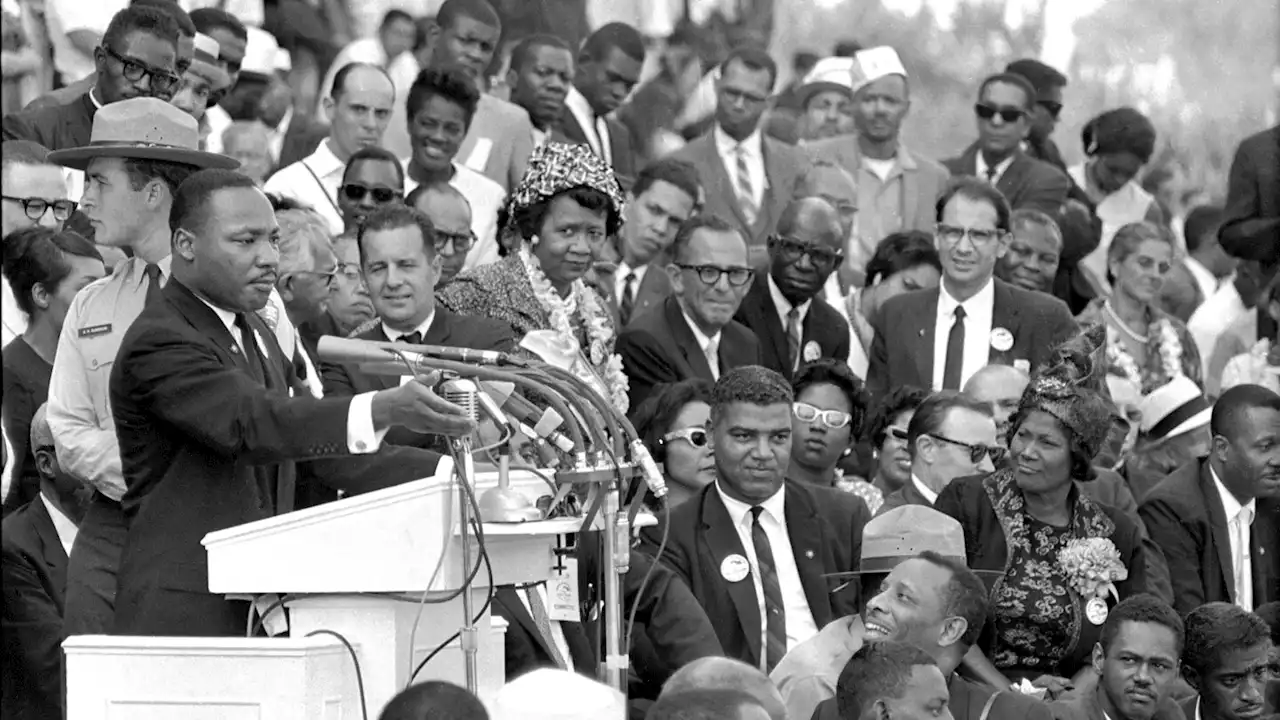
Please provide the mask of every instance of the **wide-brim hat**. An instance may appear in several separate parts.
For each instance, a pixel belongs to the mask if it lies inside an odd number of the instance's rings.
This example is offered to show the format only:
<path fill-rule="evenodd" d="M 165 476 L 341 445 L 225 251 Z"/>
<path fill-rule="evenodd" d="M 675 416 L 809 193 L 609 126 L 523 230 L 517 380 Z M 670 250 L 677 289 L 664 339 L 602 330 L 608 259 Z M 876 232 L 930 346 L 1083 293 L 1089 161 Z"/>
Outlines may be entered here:
<path fill-rule="evenodd" d="M 280 47 L 274 35 L 267 31 L 256 27 L 246 27 L 247 36 L 245 53 L 240 70 L 241 74 L 246 74 L 267 77 L 273 76 L 278 69 L 278 56 Z"/>
<path fill-rule="evenodd" d="M 899 564 L 926 551 L 931 551 L 967 566 L 967 559 L 963 528 L 957 520 L 931 507 L 920 505 L 905 505 L 885 512 L 872 519 L 864 528 L 859 567 L 856 571 L 826 574 L 828 578 L 849 579 L 864 575 L 888 573 Z M 973 570 L 978 574 L 992 574 L 1003 575 L 1001 571 Z"/>
<path fill-rule="evenodd" d="M 83 171 L 92 159 L 106 157 L 166 161 L 194 166 L 201 169 L 237 169 L 240 165 L 239 161 L 226 156 L 199 150 L 199 127 L 193 116 L 158 98 L 143 97 L 120 101 L 100 108 L 94 115 L 90 143 L 84 146 L 55 151 L 49 154 L 50 162 L 66 167 Z"/>
<path fill-rule="evenodd" d="M 1152 439 L 1172 437 L 1209 424 L 1212 413 L 1212 404 L 1202 393 L 1196 383 L 1185 376 L 1179 375 L 1164 385 L 1148 393 L 1138 405 L 1142 418 L 1140 427 L 1143 433 Z"/>
<path fill-rule="evenodd" d="M 822 92 L 831 91 L 838 91 L 851 98 L 854 92 L 853 85 L 856 59 L 847 57 L 828 57 L 819 60 L 805 77 L 796 92 L 796 96 L 801 108 L 805 108 L 811 99 Z"/>

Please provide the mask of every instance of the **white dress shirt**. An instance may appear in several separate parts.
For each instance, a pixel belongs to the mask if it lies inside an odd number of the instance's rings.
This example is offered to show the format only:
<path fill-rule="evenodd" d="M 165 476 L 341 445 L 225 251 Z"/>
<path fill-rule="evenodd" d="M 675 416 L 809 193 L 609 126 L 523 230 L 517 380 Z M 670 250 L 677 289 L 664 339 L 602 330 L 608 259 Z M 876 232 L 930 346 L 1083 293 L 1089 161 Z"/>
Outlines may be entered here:
<path fill-rule="evenodd" d="M 338 158 L 330 148 L 331 138 L 321 142 L 313 154 L 278 171 L 269 178 L 264 185 L 264 191 L 288 197 L 313 208 L 329 223 L 331 232 L 335 235 L 342 233 L 344 225 L 337 203 L 337 195 L 345 169 L 346 163 Z"/>
<path fill-rule="evenodd" d="M 767 175 L 763 155 L 763 141 L 761 131 L 758 129 L 740 143 L 729 136 L 716 124 L 714 131 L 715 147 L 724 165 L 728 176 L 734 183 L 734 195 L 738 196 L 738 158 L 739 148 L 746 153 L 746 163 L 754 201 L 756 208 L 762 208 L 765 190 L 768 185 Z"/>
<path fill-rule="evenodd" d="M 989 362 L 990 338 L 993 328 L 994 294 L 994 282 L 990 278 L 982 289 L 961 304 L 947 291 L 945 281 L 939 287 L 940 291 L 935 322 L 934 356 L 932 386 L 935 391 L 942 389 L 945 369 L 948 339 L 955 319 L 955 311 L 958 306 L 963 306 L 966 314 L 963 323 L 965 331 L 965 343 L 960 381 L 960 387 L 964 386 L 968 379 Z"/>
<path fill-rule="evenodd" d="M 633 300 L 637 298 L 639 290 L 649 266 L 645 265 L 636 268 L 632 268 L 624 261 L 619 263 L 615 275 L 615 297 L 618 303 L 621 303 L 626 287 L 628 274 L 634 274 L 632 292 Z"/>
<path fill-rule="evenodd" d="M 934 491 L 926 484 L 922 481 L 913 472 L 910 479 L 917 490 L 931 505 L 936 503 L 938 497 L 938 493 Z"/>
<path fill-rule="evenodd" d="M 720 374 L 718 351 L 721 334 L 720 330 L 711 336 L 707 336 L 697 325 L 682 306 L 682 313 L 685 321 L 693 333 L 700 350 L 707 359 L 714 379 L 718 381 Z M 709 349 L 713 347 L 717 352 L 713 356 L 709 354 Z"/>
<path fill-rule="evenodd" d="M 612 157 L 611 138 L 607 122 L 604 116 L 597 117 L 586 98 L 574 86 L 570 86 L 566 100 L 566 106 L 577 121 L 583 132 L 591 149 L 612 167 Z"/>
<path fill-rule="evenodd" d="M 1209 363 L 1214 354 L 1219 339 L 1230 326 L 1249 313 L 1234 283 L 1226 283 L 1209 295 L 1206 299 L 1192 314 L 1187 323 L 1187 328 L 1195 342 L 1207 376 L 1209 373 Z"/>
<path fill-rule="evenodd" d="M 225 132 L 233 123 L 229 113 L 219 105 L 215 105 L 206 109 L 205 116 L 209 130 L 205 143 L 205 150 L 208 152 L 222 154 L 223 150 L 223 136 Z"/>
<path fill-rule="evenodd" d="M 289 106 L 276 127 L 265 127 L 268 139 L 268 147 L 272 164 L 277 165 L 280 160 L 285 140 L 294 116 L 293 106 Z"/>
<path fill-rule="evenodd" d="M 506 199 L 506 193 L 500 184 L 481 173 L 460 163 L 455 159 L 453 163 L 454 173 L 448 184 L 457 190 L 466 198 L 471 209 L 471 228 L 476 237 L 476 242 L 467 255 L 464 270 L 495 262 L 499 259 L 497 235 L 497 216 Z M 420 184 L 408 176 L 409 159 L 401 161 L 405 169 L 405 193 L 406 197 Z"/>
<path fill-rule="evenodd" d="M 553 619 L 549 621 L 552 640 L 556 649 L 567 666 L 563 669 L 573 670 L 575 664 L 560 621 Z M 527 593 L 537 593 L 545 610 L 549 613 L 552 605 L 549 599 L 545 582 L 520 588 L 516 593 L 528 613 L 533 617 L 533 613 Z"/>
<path fill-rule="evenodd" d="M 418 344 L 423 344 L 434 319 L 435 312 L 434 307 L 432 311 L 425 319 L 425 320 L 412 330 L 408 331 L 399 331 L 391 328 L 383 321 L 381 327 L 383 332 L 389 342 L 395 342 L 406 336 L 416 332 L 420 333 L 420 339 Z M 405 375 L 401 376 L 400 383 L 402 385 L 412 380 L 412 376 Z"/>
<path fill-rule="evenodd" d="M 372 418 L 371 406 L 373 397 L 377 392 L 372 391 L 354 395 L 349 405 L 347 420 L 347 439 L 348 451 L 352 454 L 369 454 L 377 451 L 388 429 L 375 430 Z M 213 311 L 239 345 L 242 351 L 247 353 L 245 339 L 235 322 L 236 314 L 214 305 L 199 295 L 195 296 Z M 257 336 L 254 341 L 264 361 L 270 358 L 264 338 Z"/>
<path fill-rule="evenodd" d="M 990 182 L 994 185 L 998 184 L 1004 174 L 1012 164 L 1016 158 L 1016 154 L 1010 156 L 995 166 L 995 173 Z M 983 180 L 987 180 L 987 173 L 989 167 L 984 158 L 982 152 L 976 152 L 975 175 L 976 177 Z"/>
<path fill-rule="evenodd" d="M 770 273 L 767 277 L 767 284 L 780 321 L 785 332 L 788 322 L 788 316 L 793 307 L 798 311 L 798 322 L 801 327 L 801 332 L 803 335 L 803 324 L 807 316 L 807 312 L 811 308 L 812 300 L 807 300 L 798 306 L 793 306 L 785 297 L 777 286 Z"/>
<path fill-rule="evenodd" d="M 534 127 L 532 129 L 532 139 L 535 148 L 539 147 L 548 142 L 550 135 L 549 131 L 544 131 Z"/>
<path fill-rule="evenodd" d="M 1220 497 L 1226 519 L 1232 560 L 1233 564 L 1232 573 L 1235 585 L 1232 589 L 1234 604 L 1250 612 L 1254 611 L 1252 579 L 1252 565 L 1250 535 L 1252 518 L 1256 516 L 1256 500 L 1252 499 L 1246 504 L 1241 504 L 1222 482 L 1215 470 L 1211 467 L 1211 474 Z M 1247 510 L 1250 524 L 1243 523 L 1240 516 L 1242 510 Z"/>
<path fill-rule="evenodd" d="M 1218 287 L 1218 279 L 1212 272 L 1196 259 L 1188 255 L 1183 259 L 1183 263 L 1200 288 L 1204 299 L 1206 300 L 1214 294 Z"/>
<path fill-rule="evenodd" d="M 769 540 L 783 601 L 787 636 L 787 650 L 791 649 L 814 636 L 818 630 L 800 579 L 785 517 L 785 485 L 771 497 L 760 504 L 763 509 L 759 521 Z M 761 621 L 761 647 L 767 647 L 767 628 L 764 590 L 758 567 L 752 532 L 751 506 L 726 495 L 717 480 L 716 489 L 736 529 L 752 569 L 751 577 L 757 595 Z"/>
<path fill-rule="evenodd" d="M 52 521 L 60 543 L 69 558 L 78 530 L 78 526 L 47 498 L 42 491 L 39 496 L 47 511 Z"/>

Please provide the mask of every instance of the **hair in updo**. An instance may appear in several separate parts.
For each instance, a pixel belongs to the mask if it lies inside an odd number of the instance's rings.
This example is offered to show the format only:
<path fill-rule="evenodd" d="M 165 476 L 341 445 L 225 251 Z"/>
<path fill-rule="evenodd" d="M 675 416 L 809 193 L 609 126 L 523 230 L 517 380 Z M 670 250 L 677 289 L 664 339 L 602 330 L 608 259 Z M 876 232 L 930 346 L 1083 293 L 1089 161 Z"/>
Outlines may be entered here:
<path fill-rule="evenodd" d="M 1134 108 L 1122 107 L 1105 112 L 1091 119 L 1082 130 L 1082 141 L 1085 152 L 1088 156 L 1106 155 L 1127 152 L 1132 154 L 1146 164 L 1154 153 L 1156 138 L 1156 130 L 1150 120 Z"/>
<path fill-rule="evenodd" d="M 1085 482 L 1093 481 L 1097 478 L 1093 463 L 1097 451 L 1091 452 L 1081 436 L 1064 422 L 1042 408 L 1036 407 L 1021 407 L 1012 416 L 1006 440 L 1007 445 L 1012 449 L 1013 439 L 1031 412 L 1039 410 L 1053 417 L 1068 440 L 1068 448 L 1070 460 L 1070 479 Z"/>
<path fill-rule="evenodd" d="M 553 201 L 561 196 L 567 196 L 588 211 L 606 214 L 606 234 L 610 236 L 616 235 L 621 226 L 621 218 L 609 197 L 605 193 L 584 185 L 566 190 L 528 205 L 517 207 L 509 211 L 506 207 L 499 211 L 499 228 L 513 227 L 523 240 L 528 241 L 542 232 L 542 227 Z"/>

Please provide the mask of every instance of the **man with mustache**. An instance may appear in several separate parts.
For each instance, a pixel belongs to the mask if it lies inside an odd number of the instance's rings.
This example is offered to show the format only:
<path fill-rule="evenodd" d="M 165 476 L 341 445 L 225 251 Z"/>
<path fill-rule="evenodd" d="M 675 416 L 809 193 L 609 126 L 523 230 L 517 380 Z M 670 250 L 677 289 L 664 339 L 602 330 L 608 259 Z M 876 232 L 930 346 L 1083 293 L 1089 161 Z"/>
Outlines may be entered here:
<path fill-rule="evenodd" d="M 384 69 L 366 63 L 353 63 L 340 69 L 335 76 L 334 85 L 324 102 L 330 126 L 329 135 L 310 156 L 281 169 L 269 178 L 264 186 L 265 191 L 293 198 L 319 212 L 329 222 L 333 235 L 343 232 L 342 214 L 338 202 L 338 194 L 346 165 L 356 151 L 362 148 L 379 145 L 388 123 L 395 98 L 394 85 Z"/>
<path fill-rule="evenodd" d="M 1265 708 L 1265 693 L 1271 676 L 1270 657 L 1273 650 L 1270 628 L 1259 616 L 1228 603 L 1212 602 L 1193 610 L 1185 619 L 1186 641 L 1182 656 L 1182 676 L 1199 694 L 1183 703 L 1183 710 L 1188 720 L 1255 720 L 1263 716 Z"/>
<path fill-rule="evenodd" d="M 1178 678 L 1180 656 L 1183 652 L 1185 625 L 1170 606 L 1150 595 L 1140 594 L 1125 599 L 1111 611 L 1103 628 L 1101 640 L 1093 649 L 1092 666 L 1098 676 L 1097 687 L 1054 702 L 1051 707 L 1057 720 L 1183 720 L 1182 711 L 1169 695 Z"/>
<path fill-rule="evenodd" d="M 522 108 L 528 113 L 533 129 L 532 138 L 535 146 L 540 146 L 550 139 L 553 131 L 557 128 L 564 113 L 565 101 L 574 78 L 574 55 L 567 43 L 552 35 L 538 34 L 524 39 L 512 50 L 511 65 L 507 77 L 511 101 Z"/>

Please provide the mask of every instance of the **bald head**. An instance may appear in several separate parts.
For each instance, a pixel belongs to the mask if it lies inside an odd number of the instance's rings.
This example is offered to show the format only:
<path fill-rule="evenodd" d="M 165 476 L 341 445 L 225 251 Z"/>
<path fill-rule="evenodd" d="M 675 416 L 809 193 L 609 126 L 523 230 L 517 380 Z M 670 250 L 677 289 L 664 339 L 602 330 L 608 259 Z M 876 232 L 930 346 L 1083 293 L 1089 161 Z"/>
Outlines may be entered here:
<path fill-rule="evenodd" d="M 777 226 L 779 234 L 788 237 L 803 233 L 816 235 L 824 240 L 833 239 L 839 243 L 841 230 L 838 212 L 830 203 L 819 197 L 806 197 L 792 200 L 785 208 Z"/>
<path fill-rule="evenodd" d="M 32 418 L 29 437 L 30 441 L 30 448 L 34 449 L 53 445 L 53 436 L 47 421 L 47 404 L 42 404 L 36 411 Z"/>
<path fill-rule="evenodd" d="M 809 198 L 821 198 L 837 211 L 841 226 L 843 238 L 851 237 L 857 213 L 857 187 L 854 178 L 844 168 L 826 161 L 821 161 L 814 164 L 797 183 L 794 192 L 794 197 L 798 199 Z"/>
<path fill-rule="evenodd" d="M 768 676 L 757 668 L 738 660 L 722 657 L 705 657 L 689 663 L 672 675 L 664 685 L 661 693 L 662 697 L 677 693 L 700 689 L 705 690 L 721 689 L 741 691 L 756 699 L 766 710 L 771 720 L 787 720 L 786 708 L 781 695 Z"/>
<path fill-rule="evenodd" d="M 1016 411 L 1022 394 L 1029 383 L 1030 378 L 1027 372 L 1012 366 L 997 364 L 991 364 L 982 368 L 971 377 L 963 389 L 963 393 L 975 400 L 990 405 L 997 427 L 997 437 L 1002 442 L 1006 442 L 1011 415 Z"/>

